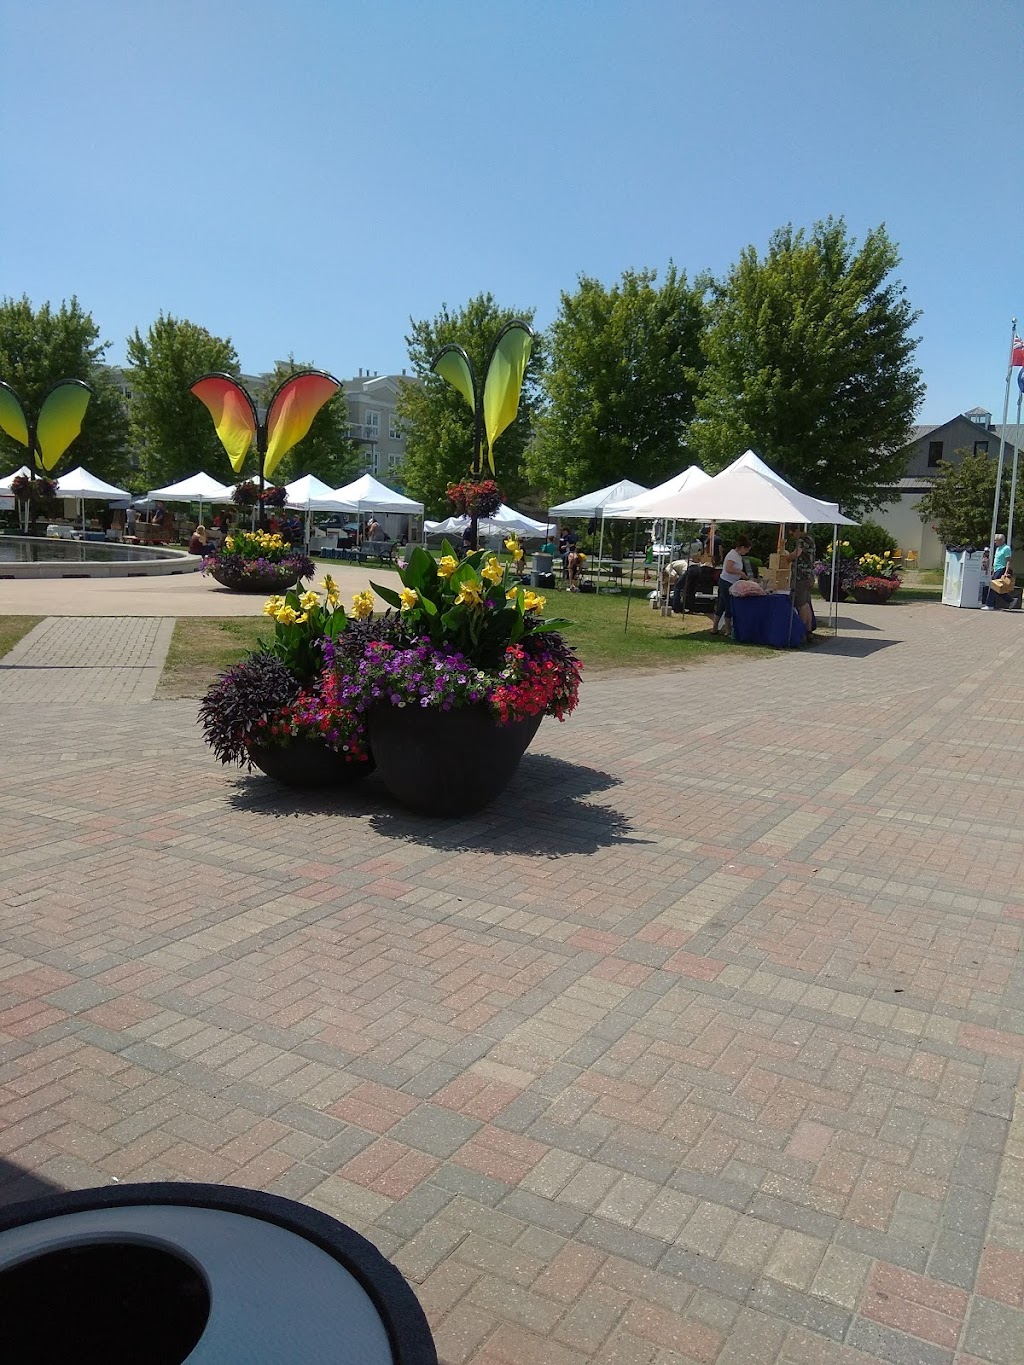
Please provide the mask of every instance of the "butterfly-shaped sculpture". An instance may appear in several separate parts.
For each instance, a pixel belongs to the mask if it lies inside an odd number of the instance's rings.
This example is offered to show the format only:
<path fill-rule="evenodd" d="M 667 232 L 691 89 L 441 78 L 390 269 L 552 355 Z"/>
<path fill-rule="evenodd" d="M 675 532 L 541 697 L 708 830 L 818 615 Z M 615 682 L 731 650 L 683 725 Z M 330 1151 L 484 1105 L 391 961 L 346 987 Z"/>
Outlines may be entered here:
<path fill-rule="evenodd" d="M 486 434 L 486 457 L 491 473 L 495 472 L 493 447 L 501 433 L 514 421 L 517 414 L 525 371 L 533 345 L 534 333 L 527 323 L 517 319 L 505 324 L 495 339 L 488 361 L 482 394 L 477 393 L 476 377 L 469 356 L 462 347 L 454 343 L 444 346 L 434 358 L 430 368 L 453 386 L 466 401 L 474 415 L 474 446 L 470 473 L 483 474 L 484 438 Z"/>
<path fill-rule="evenodd" d="M 7 382 L 0 381 L 0 427 L 11 438 L 27 448 L 35 469 L 45 473 L 52 470 L 80 432 L 84 415 L 94 391 L 82 380 L 66 379 L 55 383 L 45 395 L 34 422 L 19 397 Z"/>
<path fill-rule="evenodd" d="M 209 409 L 218 436 L 236 473 L 240 473 L 249 450 L 255 444 L 262 477 L 269 480 L 284 455 L 306 436 L 317 413 L 340 387 L 340 382 L 324 371 L 302 371 L 284 381 L 271 398 L 264 420 L 260 420 L 255 402 L 246 389 L 229 375 L 219 373 L 204 375 L 191 386 L 191 392 Z"/>

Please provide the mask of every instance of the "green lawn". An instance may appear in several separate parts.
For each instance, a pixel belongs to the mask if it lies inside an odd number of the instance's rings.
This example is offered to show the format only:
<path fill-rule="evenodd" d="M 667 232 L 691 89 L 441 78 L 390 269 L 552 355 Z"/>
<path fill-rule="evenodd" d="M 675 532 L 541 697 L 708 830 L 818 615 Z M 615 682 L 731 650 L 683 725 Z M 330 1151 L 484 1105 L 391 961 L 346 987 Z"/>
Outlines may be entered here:
<path fill-rule="evenodd" d="M 546 616 L 568 618 L 572 623 L 563 630 L 590 671 L 677 668 L 729 656 L 740 659 L 773 653 L 760 647 L 739 646 L 711 634 L 709 615 L 663 616 L 651 609 L 646 588 L 635 588 L 630 603 L 629 632 L 624 629 L 628 593 L 582 595 L 559 590 L 547 592 Z M 157 695 L 165 699 L 202 696 L 219 673 L 242 658 L 260 636 L 269 637 L 273 624 L 263 618 L 191 618 L 178 618 Z"/>
<path fill-rule="evenodd" d="M 256 646 L 259 637 L 270 638 L 274 623 L 261 616 L 233 618 L 178 617 L 156 695 L 163 699 L 201 697 L 218 675 Z"/>
<path fill-rule="evenodd" d="M 0 619 L 0 656 L 4 655 L 44 618 L 40 616 L 4 615 Z"/>

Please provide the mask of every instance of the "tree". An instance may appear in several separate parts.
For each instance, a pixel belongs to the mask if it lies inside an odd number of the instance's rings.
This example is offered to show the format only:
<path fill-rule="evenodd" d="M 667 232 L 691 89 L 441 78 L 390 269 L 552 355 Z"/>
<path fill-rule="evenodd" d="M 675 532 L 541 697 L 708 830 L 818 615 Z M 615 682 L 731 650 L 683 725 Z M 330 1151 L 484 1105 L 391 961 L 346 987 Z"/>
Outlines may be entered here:
<path fill-rule="evenodd" d="M 206 372 L 223 372 L 237 377 L 240 368 L 231 340 L 218 338 L 196 324 L 161 314 L 143 338 L 137 327 L 126 344 L 132 390 L 131 431 L 148 485 L 154 487 L 171 483 L 201 470 L 224 483 L 235 483 L 238 478 L 214 430 L 208 411 L 189 390 L 192 383 Z M 255 473 L 254 457 L 243 471 L 241 478 Z"/>
<path fill-rule="evenodd" d="M 933 488 L 915 505 L 919 513 L 933 524 L 940 539 L 946 545 L 983 547 L 989 543 L 998 461 L 986 453 L 975 454 L 966 448 L 957 452 L 959 463 L 941 463 Z M 1010 481 L 1008 459 L 1001 488 L 998 526 L 1005 528 L 1008 520 Z M 1014 513 L 1015 530 L 1024 531 L 1024 480 L 1019 478 Z"/>
<path fill-rule="evenodd" d="M 121 395 L 102 358 L 109 343 L 100 341 L 98 327 L 74 296 L 55 311 L 48 301 L 35 311 L 28 297 L 18 300 L 7 298 L 0 301 L 0 377 L 12 386 L 31 415 L 36 416 L 48 389 L 62 379 L 81 379 L 94 389 L 79 434 L 54 472 L 59 480 L 60 471 L 80 464 L 108 482 L 123 483 L 129 467 L 127 410 Z M 0 432 L 0 464 L 6 473 L 27 462 L 27 449 Z"/>
<path fill-rule="evenodd" d="M 528 469 L 553 502 L 628 478 L 652 486 L 685 467 L 687 430 L 694 413 L 695 369 L 700 365 L 705 279 L 689 285 L 686 276 L 671 264 L 659 288 L 656 271 L 625 271 L 620 282 L 609 289 L 593 278 L 581 276 L 575 294 L 562 293 L 560 312 L 550 332 L 550 361 L 546 384 L 549 404 L 528 457 Z"/>
<path fill-rule="evenodd" d="M 452 513 L 445 496 L 447 486 L 468 476 L 473 450 L 473 416 L 464 399 L 445 380 L 430 371 L 431 362 L 442 346 L 453 342 L 461 345 L 470 357 L 479 385 L 483 380 L 492 344 L 503 325 L 518 317 L 531 324 L 535 311 L 500 308 L 490 293 L 478 295 L 456 312 L 444 305 L 433 320 L 411 321 L 411 333 L 406 339 L 414 374 L 423 382 L 404 385 L 398 401 L 398 413 L 407 430 L 405 452 L 399 475 L 408 494 L 423 502 L 428 512 L 445 517 Z M 504 432 L 495 446 L 496 478 L 507 499 L 515 502 L 529 487 L 523 460 L 539 405 L 538 381 L 543 368 L 542 346 L 537 338 L 526 370 L 517 418 Z"/>
<path fill-rule="evenodd" d="M 692 438 L 710 472 L 720 469 L 749 446 L 801 490 L 834 502 L 855 513 L 878 505 L 878 491 L 899 479 L 912 420 L 923 395 L 922 375 L 912 362 L 917 340 L 909 334 L 919 314 L 912 310 L 901 283 L 892 277 L 900 258 L 883 225 L 869 232 L 858 249 L 843 221 L 830 218 L 807 233 L 787 225 L 773 234 L 764 260 L 749 246 L 714 294 Z"/>
<path fill-rule="evenodd" d="M 313 474 L 332 488 L 339 487 L 356 477 L 361 466 L 357 449 L 348 438 L 347 408 L 343 391 L 339 389 L 317 414 L 306 437 L 287 454 L 273 473 L 272 481 L 282 485 L 306 474 Z M 279 386 L 295 373 L 318 367 L 298 363 L 290 355 L 287 361 L 277 363 L 257 394 L 253 395 L 259 405 L 266 406 Z"/>

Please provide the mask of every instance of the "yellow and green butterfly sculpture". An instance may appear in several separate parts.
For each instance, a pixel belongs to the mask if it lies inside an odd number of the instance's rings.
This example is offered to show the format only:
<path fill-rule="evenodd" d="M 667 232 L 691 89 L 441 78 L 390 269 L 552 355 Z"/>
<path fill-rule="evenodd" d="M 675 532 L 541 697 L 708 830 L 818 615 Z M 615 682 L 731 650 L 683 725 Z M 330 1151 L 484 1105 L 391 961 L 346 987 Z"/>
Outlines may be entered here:
<path fill-rule="evenodd" d="M 27 449 L 33 468 L 43 473 L 51 471 L 80 432 L 83 418 L 93 391 L 83 380 L 65 379 L 54 384 L 45 395 L 35 421 L 29 416 L 22 401 L 9 384 L 0 380 L 0 427 L 7 435 Z"/>
<path fill-rule="evenodd" d="M 491 475 L 495 472 L 493 447 L 501 433 L 514 421 L 517 414 L 525 371 L 532 349 L 534 333 L 527 323 L 517 319 L 506 324 L 495 338 L 488 361 L 482 395 L 477 394 L 476 378 L 471 361 L 463 347 L 453 343 L 443 347 L 434 358 L 430 368 L 452 385 L 468 404 L 474 416 L 474 444 L 470 473 L 483 474 L 484 438 L 486 433 L 486 456 Z"/>

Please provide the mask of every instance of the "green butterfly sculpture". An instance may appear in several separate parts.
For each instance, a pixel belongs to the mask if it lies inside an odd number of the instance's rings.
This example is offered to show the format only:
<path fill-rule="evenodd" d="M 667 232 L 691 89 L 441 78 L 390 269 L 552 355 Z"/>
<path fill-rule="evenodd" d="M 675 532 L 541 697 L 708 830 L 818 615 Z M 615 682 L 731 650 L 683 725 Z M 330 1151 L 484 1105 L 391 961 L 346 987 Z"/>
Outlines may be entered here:
<path fill-rule="evenodd" d="M 493 447 L 501 433 L 514 421 L 517 414 L 525 371 L 531 352 L 535 333 L 526 322 L 517 319 L 506 324 L 496 337 L 489 356 L 482 394 L 478 395 L 475 373 L 468 355 L 462 347 L 454 343 L 444 346 L 434 358 L 430 368 L 451 384 L 466 401 L 474 415 L 474 444 L 471 474 L 483 474 L 484 438 L 486 433 L 486 456 L 491 474 L 495 472 Z"/>
<path fill-rule="evenodd" d="M 82 421 L 93 391 L 88 384 L 76 379 L 65 379 L 53 385 L 45 396 L 34 423 L 30 418 L 21 399 L 6 382 L 0 380 L 0 428 L 15 441 L 26 447 L 35 469 L 47 472 L 52 470 L 81 430 Z"/>

